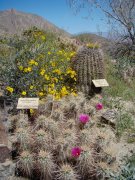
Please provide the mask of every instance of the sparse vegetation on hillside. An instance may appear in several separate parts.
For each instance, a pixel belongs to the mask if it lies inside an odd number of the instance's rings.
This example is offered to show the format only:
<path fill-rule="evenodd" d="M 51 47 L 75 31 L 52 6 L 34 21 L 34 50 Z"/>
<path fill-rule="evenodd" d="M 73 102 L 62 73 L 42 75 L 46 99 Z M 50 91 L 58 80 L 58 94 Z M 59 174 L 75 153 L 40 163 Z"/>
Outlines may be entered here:
<path fill-rule="evenodd" d="M 11 10 L 4 11 L 0 11 L 0 35 L 5 35 L 10 36 L 14 34 L 16 34 L 21 35 L 23 31 L 31 28 L 34 26 L 38 27 L 39 29 L 51 32 L 55 34 L 61 35 L 64 36 L 69 37 L 70 35 L 69 33 L 59 28 L 50 22 L 39 16 L 34 14 L 26 13 L 18 11 L 14 9 L 9 9 Z"/>

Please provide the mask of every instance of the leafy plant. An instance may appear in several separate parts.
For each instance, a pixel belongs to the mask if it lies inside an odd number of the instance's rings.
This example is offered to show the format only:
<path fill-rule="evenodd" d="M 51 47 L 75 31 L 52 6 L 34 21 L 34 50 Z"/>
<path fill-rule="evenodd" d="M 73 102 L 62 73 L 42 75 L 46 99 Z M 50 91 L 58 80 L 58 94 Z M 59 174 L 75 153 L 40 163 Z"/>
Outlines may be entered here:
<path fill-rule="evenodd" d="M 19 37 L 16 38 L 14 37 L 13 41 L 8 42 L 9 45 L 14 48 L 15 52 L 13 57 L 12 55 L 12 60 L 5 65 L 3 60 L 1 62 L 1 66 L 4 67 L 2 74 L 2 81 L 5 82 L 5 94 L 13 98 L 24 97 L 38 97 L 42 98 L 50 94 L 54 96 L 54 98 L 58 99 L 70 93 L 76 93 L 75 90 L 76 73 L 71 69 L 70 65 L 70 61 L 71 57 L 75 55 L 75 52 L 70 49 L 71 48 L 61 49 L 59 46 L 60 43 L 54 35 L 48 34 L 43 31 L 38 29 L 35 27 L 31 29 L 24 32 L 20 39 Z"/>
<path fill-rule="evenodd" d="M 109 179 L 114 180 L 134 180 L 135 178 L 135 154 L 134 154 L 129 158 L 128 159 L 127 157 L 126 164 L 121 167 L 121 171 L 117 173 L 109 172 L 106 174 Z"/>

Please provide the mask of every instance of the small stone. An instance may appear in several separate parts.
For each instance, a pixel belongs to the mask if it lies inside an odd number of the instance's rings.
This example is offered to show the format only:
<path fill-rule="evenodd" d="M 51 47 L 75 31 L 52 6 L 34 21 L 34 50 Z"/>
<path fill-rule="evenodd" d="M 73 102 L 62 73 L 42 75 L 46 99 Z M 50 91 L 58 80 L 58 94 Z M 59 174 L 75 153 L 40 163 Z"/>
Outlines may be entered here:
<path fill-rule="evenodd" d="M 6 180 L 5 177 L 5 172 L 0 172 L 0 180 Z"/>
<path fill-rule="evenodd" d="M 8 159 L 5 163 L 1 163 L 0 166 L 0 180 L 10 180 L 10 176 L 11 177 L 15 175 L 15 170 L 16 164 L 9 160 Z"/>
<path fill-rule="evenodd" d="M 5 167 L 9 167 L 10 166 L 12 162 L 10 160 L 6 160 L 3 164 L 2 162 L 2 166 Z"/>
<path fill-rule="evenodd" d="M 0 171 L 3 171 L 4 169 L 0 163 Z"/>
<path fill-rule="evenodd" d="M 7 146 L 3 144 L 0 144 L 0 163 L 4 163 L 6 159 L 8 159 L 10 157 L 9 152 L 10 152 Z"/>
<path fill-rule="evenodd" d="M 101 122 L 108 124 L 109 124 L 113 127 L 115 127 L 118 114 L 117 111 L 112 109 L 113 110 L 108 110 L 104 113 L 102 114 L 101 118 Z"/>

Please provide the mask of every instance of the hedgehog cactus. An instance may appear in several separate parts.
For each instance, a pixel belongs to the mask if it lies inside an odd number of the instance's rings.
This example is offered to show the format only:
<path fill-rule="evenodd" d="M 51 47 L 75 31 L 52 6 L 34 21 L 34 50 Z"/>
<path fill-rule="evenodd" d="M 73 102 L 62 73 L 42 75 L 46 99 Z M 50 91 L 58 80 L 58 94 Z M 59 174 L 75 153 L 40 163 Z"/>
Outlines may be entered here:
<path fill-rule="evenodd" d="M 32 174 L 32 169 L 34 165 L 34 159 L 32 155 L 29 151 L 23 151 L 20 155 L 20 161 L 19 161 L 21 169 L 29 176 Z"/>
<path fill-rule="evenodd" d="M 58 175 L 58 179 L 61 180 L 77 180 L 79 178 L 77 174 L 71 166 L 70 164 L 64 164 L 59 168 Z"/>
<path fill-rule="evenodd" d="M 40 169 L 42 173 L 43 178 L 44 177 L 43 179 L 47 179 L 45 180 L 53 179 L 51 178 L 56 166 L 53 161 L 53 155 L 49 152 L 40 150 L 40 151 L 38 155 L 38 161 Z"/>
<path fill-rule="evenodd" d="M 77 74 L 77 89 L 82 92 L 86 95 L 92 95 L 95 93 L 99 93 L 101 90 L 101 88 L 95 88 L 93 84 L 92 85 L 92 80 L 97 79 L 103 79 L 104 77 L 104 67 L 102 54 L 100 49 L 98 48 L 81 47 L 76 56 L 73 60 L 73 67 Z"/>
<path fill-rule="evenodd" d="M 102 170 L 99 163 L 105 162 L 109 163 L 114 161 L 115 154 L 113 155 L 110 150 L 108 143 L 109 137 L 106 135 L 109 131 L 100 130 L 97 126 L 95 121 L 94 125 L 91 120 L 96 118 L 96 114 L 85 114 L 84 111 L 90 112 L 91 109 L 85 108 L 88 101 L 81 92 L 79 96 L 73 97 L 72 96 L 66 97 L 59 102 L 58 111 L 55 110 L 56 114 L 62 111 L 66 119 L 61 120 L 63 119 L 59 116 L 51 115 L 48 113 L 48 109 L 44 110 L 44 114 L 39 115 L 32 124 L 26 123 L 23 118 L 15 124 L 16 130 L 15 136 L 16 141 L 13 145 L 13 149 L 15 149 L 15 158 L 17 158 L 17 172 L 19 176 L 28 177 L 29 179 L 54 180 L 54 179 L 61 180 L 67 180 L 90 179 L 98 179 L 97 177 Z M 79 122 L 83 124 L 83 129 L 78 126 Z M 87 106 L 92 103 L 92 99 Z M 104 143 L 102 139 L 106 139 Z M 67 111 L 66 107 L 69 107 Z"/>

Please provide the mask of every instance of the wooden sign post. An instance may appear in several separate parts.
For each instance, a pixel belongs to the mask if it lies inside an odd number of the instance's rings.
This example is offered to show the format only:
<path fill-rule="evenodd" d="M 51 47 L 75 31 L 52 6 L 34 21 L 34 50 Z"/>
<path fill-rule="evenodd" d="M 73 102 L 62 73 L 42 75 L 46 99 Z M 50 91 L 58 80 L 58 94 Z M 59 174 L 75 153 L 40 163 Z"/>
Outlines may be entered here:
<path fill-rule="evenodd" d="M 17 109 L 38 109 L 39 103 L 39 98 L 19 98 L 18 100 Z"/>
<path fill-rule="evenodd" d="M 95 79 L 97 80 L 92 80 L 92 81 L 96 88 L 97 86 L 97 88 L 100 87 L 105 87 L 109 86 L 108 81 L 107 83 L 106 79 Z"/>
<path fill-rule="evenodd" d="M 39 98 L 19 98 L 18 100 L 17 109 L 25 109 L 26 110 L 28 115 L 28 118 L 31 122 L 32 119 L 30 111 L 30 109 L 38 109 L 39 103 Z"/>

